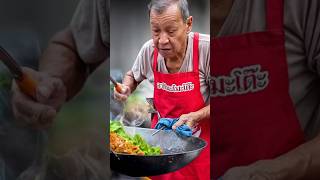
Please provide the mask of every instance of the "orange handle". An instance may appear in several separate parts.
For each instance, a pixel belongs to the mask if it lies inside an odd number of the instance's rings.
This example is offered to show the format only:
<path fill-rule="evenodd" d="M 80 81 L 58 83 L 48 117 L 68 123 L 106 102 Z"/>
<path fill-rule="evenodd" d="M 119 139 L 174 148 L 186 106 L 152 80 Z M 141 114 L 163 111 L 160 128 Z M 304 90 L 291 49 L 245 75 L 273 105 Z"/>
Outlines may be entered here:
<path fill-rule="evenodd" d="M 146 177 L 142 177 L 141 180 L 152 180 L 150 178 Z"/>
<path fill-rule="evenodd" d="M 123 91 L 123 89 L 121 85 L 121 84 L 117 83 L 115 86 L 116 91 L 120 93 L 124 92 Z"/>
<path fill-rule="evenodd" d="M 30 77 L 31 76 L 25 73 L 23 73 L 22 77 L 20 77 L 22 78 L 16 81 L 18 85 L 22 92 L 34 99 L 36 99 L 36 94 L 37 82 Z"/>

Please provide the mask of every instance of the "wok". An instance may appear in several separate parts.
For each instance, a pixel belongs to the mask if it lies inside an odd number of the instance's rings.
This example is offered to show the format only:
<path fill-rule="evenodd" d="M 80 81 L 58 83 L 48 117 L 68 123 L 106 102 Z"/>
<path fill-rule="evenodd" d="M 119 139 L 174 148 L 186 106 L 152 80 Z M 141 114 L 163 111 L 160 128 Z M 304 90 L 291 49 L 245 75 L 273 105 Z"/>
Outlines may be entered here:
<path fill-rule="evenodd" d="M 111 169 L 120 173 L 135 177 L 147 176 L 151 176 L 158 175 L 175 171 L 185 166 L 194 160 L 206 146 L 207 143 L 203 140 L 199 138 L 195 137 L 184 137 L 178 136 L 175 132 L 162 130 L 154 136 L 150 135 L 157 130 L 153 129 L 133 127 L 124 126 L 125 131 L 130 135 L 139 134 L 152 146 L 160 146 L 164 154 L 152 156 L 144 156 L 132 155 L 110 152 Z"/>

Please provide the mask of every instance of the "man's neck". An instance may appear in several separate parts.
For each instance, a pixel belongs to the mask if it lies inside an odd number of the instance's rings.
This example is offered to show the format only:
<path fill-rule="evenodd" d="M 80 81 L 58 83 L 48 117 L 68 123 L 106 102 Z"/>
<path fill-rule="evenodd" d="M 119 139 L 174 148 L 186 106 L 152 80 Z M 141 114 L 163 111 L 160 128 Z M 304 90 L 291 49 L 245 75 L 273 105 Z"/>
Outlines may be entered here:
<path fill-rule="evenodd" d="M 169 59 L 171 60 L 167 59 L 165 62 L 166 66 L 169 73 L 174 73 L 179 72 L 180 69 L 183 63 L 183 59 L 182 58 L 180 59 Z"/>
<path fill-rule="evenodd" d="M 183 63 L 186 53 L 188 45 L 188 37 L 187 35 L 187 39 L 183 49 L 184 50 L 178 53 L 177 52 L 177 56 L 170 58 L 166 58 L 165 61 L 166 67 L 169 73 L 174 73 L 179 72 L 180 69 Z"/>
<path fill-rule="evenodd" d="M 212 32 L 214 37 L 216 37 L 217 36 L 229 13 L 232 7 L 234 0 L 213 0 L 213 3 L 211 3 L 211 34 Z"/>

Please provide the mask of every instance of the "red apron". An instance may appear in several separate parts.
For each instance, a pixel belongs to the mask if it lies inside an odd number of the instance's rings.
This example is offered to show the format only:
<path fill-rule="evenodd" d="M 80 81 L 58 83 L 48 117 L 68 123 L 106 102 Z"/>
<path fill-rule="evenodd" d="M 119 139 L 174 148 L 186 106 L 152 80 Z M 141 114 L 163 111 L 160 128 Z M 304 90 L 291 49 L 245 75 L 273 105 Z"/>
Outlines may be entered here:
<path fill-rule="evenodd" d="M 221 176 L 230 168 L 237 166 L 247 165 L 258 160 L 274 158 L 292 149 L 304 142 L 304 136 L 299 124 L 292 101 L 289 95 L 289 89 L 288 70 L 284 45 L 285 39 L 283 28 L 283 0 L 266 0 L 267 14 L 266 18 L 267 22 L 267 31 L 261 32 L 248 33 L 240 35 L 219 38 L 211 40 L 212 64 L 211 68 L 212 78 L 211 106 L 213 121 L 213 142 L 212 154 L 213 162 L 212 166 L 213 180 Z"/>
<path fill-rule="evenodd" d="M 153 65 L 154 79 L 154 102 L 155 108 L 161 113 L 161 117 L 172 118 L 176 118 L 184 114 L 196 111 L 206 106 L 205 105 L 200 89 L 198 48 L 199 38 L 199 33 L 194 33 L 193 50 L 193 72 L 188 72 L 169 74 L 164 74 L 157 71 L 158 52 L 156 48 L 154 51 L 154 61 Z M 200 137 L 205 140 L 208 144 L 206 148 L 202 152 L 193 162 L 178 171 L 154 177 L 150 177 L 154 180 L 158 179 L 161 180 L 206 180 L 210 178 L 210 129 L 209 119 L 201 121 L 199 124 L 201 131 Z M 158 120 L 155 115 L 151 125 L 154 128 Z"/>

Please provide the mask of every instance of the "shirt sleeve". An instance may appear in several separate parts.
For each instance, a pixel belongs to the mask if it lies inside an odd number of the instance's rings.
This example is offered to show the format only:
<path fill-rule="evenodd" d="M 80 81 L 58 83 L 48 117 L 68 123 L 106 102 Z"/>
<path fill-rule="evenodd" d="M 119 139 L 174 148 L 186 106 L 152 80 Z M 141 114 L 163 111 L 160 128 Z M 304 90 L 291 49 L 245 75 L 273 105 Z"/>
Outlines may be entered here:
<path fill-rule="evenodd" d="M 316 71 L 319 76 L 320 74 L 320 25 L 319 21 L 320 17 L 320 10 L 319 12 L 320 5 L 320 1 L 316 0 L 309 0 L 309 10 L 306 11 L 306 15 L 304 19 L 306 19 L 306 26 L 304 27 L 305 41 L 305 48 L 307 52 L 308 62 L 309 66 L 313 69 L 312 70 Z"/>
<path fill-rule="evenodd" d="M 206 82 L 209 86 L 210 84 L 210 75 L 211 77 L 210 72 L 210 44 L 208 49 L 207 47 L 208 50 L 206 56 L 207 56 L 206 60 L 205 69 Z"/>
<path fill-rule="evenodd" d="M 304 53 L 307 59 L 309 69 L 316 73 L 320 76 L 320 22 L 319 24 L 320 16 L 320 10 L 319 12 L 320 4 L 320 0 L 303 0 L 305 1 L 297 0 L 288 0 L 284 3 L 286 3 L 287 12 L 286 16 L 288 26 L 290 26 L 288 38 L 291 42 L 292 46 L 295 46 L 292 44 L 302 44 Z M 299 52 L 295 53 L 297 57 Z M 297 42 L 300 40 L 302 43 Z"/>
<path fill-rule="evenodd" d="M 200 80 L 201 90 L 204 100 L 204 101 L 208 106 L 210 99 L 210 43 L 208 42 L 209 43 L 204 43 L 200 46 L 201 50 L 200 50 L 202 54 L 201 53 L 202 58 L 199 59 L 203 61 L 199 63 L 200 67 Z"/>
<path fill-rule="evenodd" d="M 81 59 L 87 64 L 97 63 L 101 62 L 109 57 L 110 41 L 110 34 L 109 11 L 109 0 L 81 0 L 75 12 L 71 22 L 70 26 L 76 46 L 78 52 Z"/>
<path fill-rule="evenodd" d="M 200 52 L 201 52 L 200 56 L 203 56 L 200 59 L 201 62 L 199 63 L 200 67 L 200 73 L 202 73 L 203 78 L 205 81 L 205 83 L 208 87 L 210 84 L 210 40 L 209 42 L 210 37 L 206 35 L 208 40 L 206 40 L 206 42 L 199 44 Z"/>
<path fill-rule="evenodd" d="M 149 78 L 153 76 L 152 63 L 151 59 L 153 58 L 152 53 L 154 52 L 150 48 L 151 41 L 147 41 L 142 47 L 139 52 L 133 65 L 131 70 L 132 70 L 134 77 L 137 82 L 140 82 L 144 80 L 145 79 L 149 79 L 149 81 L 151 81 L 153 80 Z"/>

